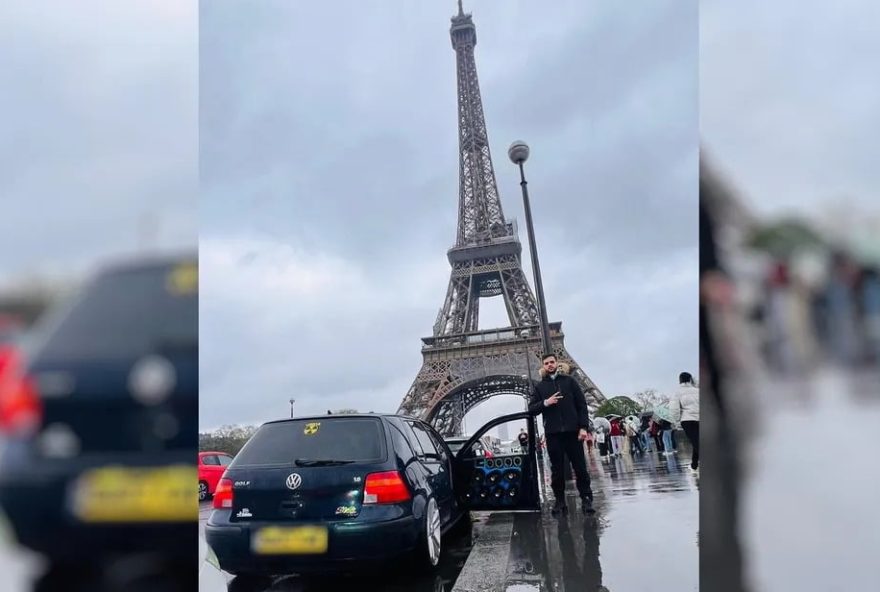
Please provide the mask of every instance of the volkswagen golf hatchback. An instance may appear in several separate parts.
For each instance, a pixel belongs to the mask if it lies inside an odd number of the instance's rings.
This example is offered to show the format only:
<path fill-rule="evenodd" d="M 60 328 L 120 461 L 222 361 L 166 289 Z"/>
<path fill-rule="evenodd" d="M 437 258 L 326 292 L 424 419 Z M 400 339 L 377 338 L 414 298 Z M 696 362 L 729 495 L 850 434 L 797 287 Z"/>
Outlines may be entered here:
<path fill-rule="evenodd" d="M 214 494 L 213 512 L 206 526 L 206 537 L 224 570 L 233 574 L 272 575 L 360 566 L 407 555 L 428 570 L 439 563 L 442 535 L 460 520 L 468 521 L 468 509 L 538 509 L 535 462 L 519 457 L 486 464 L 486 459 L 465 454 L 456 459 L 438 433 L 422 420 L 387 414 L 356 414 L 309 417 L 270 422 L 262 426 L 229 465 Z M 479 430 L 470 441 L 471 445 L 480 436 Z"/>

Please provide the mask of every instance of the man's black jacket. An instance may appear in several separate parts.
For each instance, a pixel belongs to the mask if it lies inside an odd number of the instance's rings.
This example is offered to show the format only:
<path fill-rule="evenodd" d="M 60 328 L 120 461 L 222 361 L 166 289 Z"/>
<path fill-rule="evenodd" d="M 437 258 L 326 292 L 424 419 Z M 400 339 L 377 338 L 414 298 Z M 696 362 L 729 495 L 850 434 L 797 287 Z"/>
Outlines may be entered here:
<path fill-rule="evenodd" d="M 529 412 L 533 415 L 543 414 L 543 421 L 545 433 L 575 432 L 581 429 L 589 430 L 589 420 L 587 403 L 583 393 L 576 381 L 568 375 L 560 371 L 556 375 L 555 380 L 549 376 L 544 376 L 541 381 L 536 384 L 530 398 L 529 407 Z M 545 407 L 543 402 L 558 391 L 564 396 L 556 404 Z"/>

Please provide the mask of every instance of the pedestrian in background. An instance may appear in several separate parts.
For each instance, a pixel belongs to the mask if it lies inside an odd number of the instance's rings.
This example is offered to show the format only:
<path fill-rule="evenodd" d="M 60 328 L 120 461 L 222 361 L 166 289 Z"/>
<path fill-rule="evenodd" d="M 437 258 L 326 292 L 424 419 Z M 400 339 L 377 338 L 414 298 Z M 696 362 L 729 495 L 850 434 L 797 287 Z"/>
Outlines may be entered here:
<path fill-rule="evenodd" d="M 674 453 L 673 434 L 673 427 L 672 423 L 664 419 L 661 419 L 660 425 L 663 442 L 664 456 L 668 456 Z"/>
<path fill-rule="evenodd" d="M 522 453 L 528 453 L 528 434 L 525 429 L 526 428 L 522 428 L 518 436 L 518 440 L 521 448 Z"/>
<path fill-rule="evenodd" d="M 699 463 L 699 391 L 691 374 L 683 371 L 679 376 L 680 385 L 671 404 L 672 411 L 675 417 L 675 422 L 680 423 L 693 449 L 691 468 L 697 471 Z"/>
<path fill-rule="evenodd" d="M 641 423 L 639 433 L 642 442 L 643 448 L 646 452 L 651 452 L 650 440 L 651 442 L 650 433 L 650 417 L 646 416 L 641 418 Z"/>
<path fill-rule="evenodd" d="M 611 432 L 612 456 L 617 456 L 622 453 L 623 443 L 623 434 L 619 417 L 611 420 Z"/>
<path fill-rule="evenodd" d="M 599 453 L 601 458 L 607 458 L 608 452 L 606 437 L 605 431 L 600 428 L 596 432 L 596 441 L 598 445 Z"/>
<path fill-rule="evenodd" d="M 625 424 L 626 434 L 629 440 L 630 448 L 630 454 L 632 455 L 637 452 L 644 453 L 644 452 L 636 425 L 627 421 Z"/>
<path fill-rule="evenodd" d="M 650 436 L 654 441 L 657 453 L 663 452 L 663 445 L 661 437 L 660 424 L 653 419 L 651 419 L 650 426 Z"/>

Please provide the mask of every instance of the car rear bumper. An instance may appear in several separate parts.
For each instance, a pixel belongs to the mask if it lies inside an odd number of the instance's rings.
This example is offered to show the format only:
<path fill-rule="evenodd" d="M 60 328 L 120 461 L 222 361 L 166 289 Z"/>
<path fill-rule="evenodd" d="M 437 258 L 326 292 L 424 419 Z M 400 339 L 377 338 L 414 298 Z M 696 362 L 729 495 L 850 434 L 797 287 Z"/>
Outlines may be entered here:
<path fill-rule="evenodd" d="M 258 529 L 265 526 L 277 526 L 273 523 L 227 524 L 220 525 L 208 523 L 205 527 L 206 540 L 218 557 L 222 570 L 235 574 L 240 573 L 274 575 L 344 569 L 356 569 L 398 557 L 414 549 L 420 536 L 420 523 L 411 515 L 391 520 L 363 522 L 328 523 L 328 550 L 324 554 L 268 556 L 255 555 L 251 549 L 251 535 Z"/>
<path fill-rule="evenodd" d="M 166 523 L 88 524 L 77 521 L 64 509 L 66 482 L 61 481 L 47 486 L 7 485 L 0 488 L 0 504 L 18 543 L 32 550 L 59 561 L 79 561 L 101 555 L 108 555 L 159 551 L 171 557 L 182 557 L 189 554 L 196 560 L 197 531 L 194 520 L 190 522 Z"/>
<path fill-rule="evenodd" d="M 86 469 L 110 465 L 135 466 L 134 462 L 115 462 L 103 456 L 98 458 L 69 463 L 65 466 L 51 463 L 20 466 L 0 472 L 0 507 L 19 544 L 58 561 L 80 561 L 97 556 L 161 551 L 166 557 L 190 557 L 197 562 L 197 531 L 195 524 L 197 517 L 197 504 L 194 483 L 193 488 L 193 516 L 191 521 L 161 522 L 125 522 L 106 524 L 87 523 L 77 519 L 69 509 L 69 497 L 72 485 Z M 153 462 L 143 466 L 160 467 L 180 463 L 175 454 L 167 459 L 152 458 Z"/>

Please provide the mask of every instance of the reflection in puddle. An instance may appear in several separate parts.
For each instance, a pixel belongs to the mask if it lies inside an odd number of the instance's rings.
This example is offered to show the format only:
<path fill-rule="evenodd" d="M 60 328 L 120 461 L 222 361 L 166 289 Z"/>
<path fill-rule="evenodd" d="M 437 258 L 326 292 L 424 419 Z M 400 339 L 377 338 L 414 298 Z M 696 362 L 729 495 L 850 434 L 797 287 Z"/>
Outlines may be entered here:
<path fill-rule="evenodd" d="M 653 590 L 696 590 L 699 570 L 697 539 L 698 515 L 698 490 L 696 476 L 689 467 L 691 449 L 681 446 L 678 454 L 666 457 L 649 454 L 605 460 L 590 456 L 589 461 L 597 514 L 593 517 L 582 515 L 576 492 L 572 488 L 567 492 L 568 514 L 554 519 L 546 510 L 543 515 L 517 515 L 515 522 L 506 590 L 535 590 L 559 592 L 570 590 L 597 592 L 636 590 L 647 587 Z M 659 581 L 651 581 L 650 574 L 661 576 Z"/>

